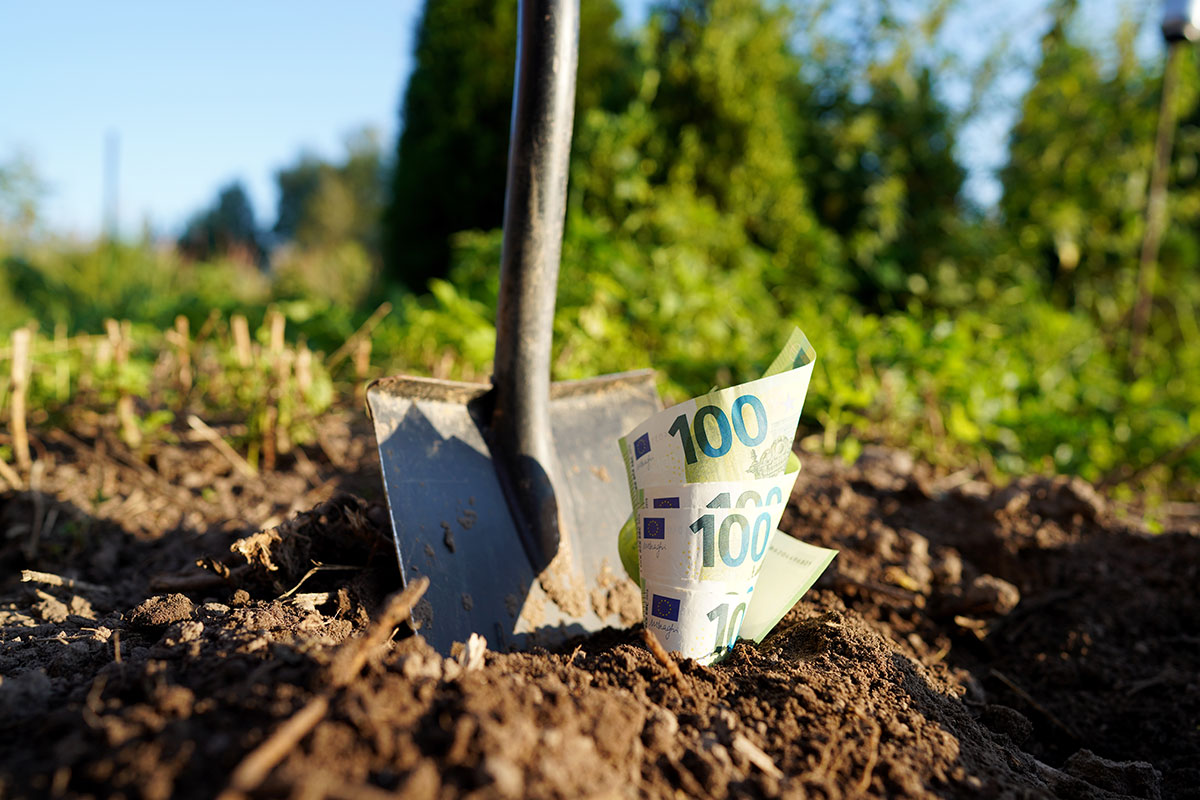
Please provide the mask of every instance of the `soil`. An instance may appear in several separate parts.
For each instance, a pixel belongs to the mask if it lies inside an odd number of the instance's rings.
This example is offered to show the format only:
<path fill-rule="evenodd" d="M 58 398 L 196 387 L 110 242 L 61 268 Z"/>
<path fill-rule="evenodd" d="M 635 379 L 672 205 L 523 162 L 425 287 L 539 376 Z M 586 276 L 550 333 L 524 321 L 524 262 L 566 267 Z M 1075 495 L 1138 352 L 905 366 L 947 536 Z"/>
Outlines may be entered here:
<path fill-rule="evenodd" d="M 27 487 L 0 492 L 0 794 L 7 797 L 474 797 L 1062 797 L 1200 797 L 1200 537 L 1195 521 L 1154 536 L 1078 479 L 1027 478 L 1001 488 L 963 474 L 939 475 L 902 452 L 870 448 L 853 467 L 807 455 L 783 525 L 791 535 L 841 551 L 830 570 L 760 646 L 742 642 L 724 662 L 708 667 L 654 656 L 638 629 L 601 631 L 554 651 L 495 653 L 473 641 L 453 658 L 437 656 L 419 637 L 393 631 L 399 584 L 370 433 L 349 415 L 324 421 L 319 444 L 281 458 L 280 472 L 246 479 L 205 442 L 186 440 L 135 453 L 100 431 L 44 436 Z"/>

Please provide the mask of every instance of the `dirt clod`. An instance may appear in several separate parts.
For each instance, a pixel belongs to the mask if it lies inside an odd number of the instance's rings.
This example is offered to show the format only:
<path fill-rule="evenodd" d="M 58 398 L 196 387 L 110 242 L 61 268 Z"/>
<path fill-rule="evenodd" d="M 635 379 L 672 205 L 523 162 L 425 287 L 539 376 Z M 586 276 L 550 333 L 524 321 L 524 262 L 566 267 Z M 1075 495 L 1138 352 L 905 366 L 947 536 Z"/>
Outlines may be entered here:
<path fill-rule="evenodd" d="M 150 597 L 133 609 L 128 616 L 131 625 L 142 628 L 161 628 L 190 618 L 195 610 L 195 605 L 186 595 L 175 593 L 170 595 Z"/>

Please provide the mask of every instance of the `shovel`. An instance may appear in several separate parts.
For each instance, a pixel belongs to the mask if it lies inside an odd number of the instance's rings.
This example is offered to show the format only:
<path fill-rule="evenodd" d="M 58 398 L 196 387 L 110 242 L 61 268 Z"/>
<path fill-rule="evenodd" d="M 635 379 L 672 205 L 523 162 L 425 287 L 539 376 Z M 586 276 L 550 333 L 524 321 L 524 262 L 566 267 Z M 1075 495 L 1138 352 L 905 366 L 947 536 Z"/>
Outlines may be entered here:
<path fill-rule="evenodd" d="M 521 0 L 505 206 L 493 381 L 491 386 L 408 376 L 381 379 L 368 387 L 367 398 L 378 444 L 401 575 L 405 583 L 426 575 L 431 585 L 412 617 L 430 645 L 448 655 L 452 644 L 478 631 L 498 650 L 552 645 L 568 637 L 610 626 L 627 626 L 641 617 L 641 594 L 624 575 L 617 549 L 617 533 L 629 512 L 623 462 L 615 440 L 660 407 L 651 369 L 578 381 L 550 383 L 550 349 L 565 210 L 578 48 L 579 0 Z"/>

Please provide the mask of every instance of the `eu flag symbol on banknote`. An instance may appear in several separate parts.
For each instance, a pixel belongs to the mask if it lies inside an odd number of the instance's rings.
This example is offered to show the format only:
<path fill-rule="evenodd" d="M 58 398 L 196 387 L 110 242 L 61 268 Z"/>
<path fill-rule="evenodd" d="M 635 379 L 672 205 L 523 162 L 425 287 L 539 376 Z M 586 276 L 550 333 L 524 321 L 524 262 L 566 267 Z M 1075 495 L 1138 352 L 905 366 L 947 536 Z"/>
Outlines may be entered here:
<path fill-rule="evenodd" d="M 664 619 L 678 622 L 680 610 L 680 600 L 655 594 L 652 598 L 651 615 Z"/>
<path fill-rule="evenodd" d="M 649 453 L 651 448 L 649 433 L 646 433 L 634 441 L 634 447 L 635 459 L 643 456 Z"/>
<path fill-rule="evenodd" d="M 665 539 L 665 518 L 644 518 L 643 538 L 648 539 Z"/>
<path fill-rule="evenodd" d="M 653 507 L 657 509 L 664 508 L 671 508 L 676 509 L 680 507 L 680 499 L 677 497 L 665 497 L 663 498 L 655 498 L 653 502 Z"/>

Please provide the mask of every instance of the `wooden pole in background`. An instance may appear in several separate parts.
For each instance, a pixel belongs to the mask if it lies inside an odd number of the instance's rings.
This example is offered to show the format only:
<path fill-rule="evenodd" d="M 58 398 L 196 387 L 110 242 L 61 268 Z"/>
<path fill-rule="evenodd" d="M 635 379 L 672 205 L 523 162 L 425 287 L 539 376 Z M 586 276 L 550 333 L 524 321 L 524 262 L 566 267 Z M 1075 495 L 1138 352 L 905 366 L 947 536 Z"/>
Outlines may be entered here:
<path fill-rule="evenodd" d="M 1180 55 L 1184 41 L 1170 42 L 1164 72 L 1154 159 L 1146 211 L 1145 229 L 1139 261 L 1137 291 L 1132 317 L 1130 368 L 1135 375 L 1139 372 L 1143 346 L 1148 327 L 1153 298 L 1153 290 L 1161 241 L 1167 220 L 1167 189 L 1171 154 L 1175 129 L 1174 96 L 1178 81 Z"/>

